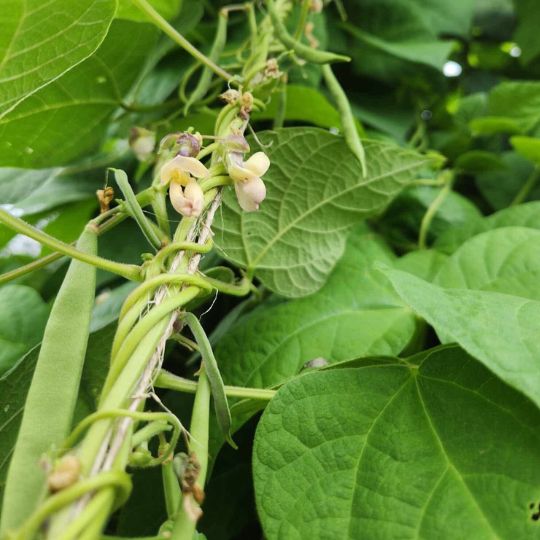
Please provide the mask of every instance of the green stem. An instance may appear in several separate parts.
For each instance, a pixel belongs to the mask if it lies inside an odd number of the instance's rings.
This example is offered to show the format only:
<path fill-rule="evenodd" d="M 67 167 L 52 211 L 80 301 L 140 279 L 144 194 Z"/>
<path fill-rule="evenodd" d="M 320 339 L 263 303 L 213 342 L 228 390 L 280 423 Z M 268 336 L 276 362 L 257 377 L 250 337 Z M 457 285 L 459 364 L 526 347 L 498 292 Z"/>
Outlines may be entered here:
<path fill-rule="evenodd" d="M 116 356 L 112 359 L 109 371 L 103 387 L 103 395 L 106 395 L 122 372 L 141 340 L 145 336 L 167 316 L 193 299 L 200 291 L 199 287 L 192 286 L 184 289 L 179 293 L 164 300 L 162 303 L 155 307 L 134 326 L 124 340 Z"/>
<path fill-rule="evenodd" d="M 540 167 L 535 167 L 527 180 L 523 185 L 514 198 L 510 204 L 510 206 L 518 205 L 524 202 L 532 190 L 536 185 L 540 177 Z"/>
<path fill-rule="evenodd" d="M 418 249 L 426 249 L 427 245 L 427 237 L 432 221 L 440 207 L 452 189 L 453 181 L 453 175 L 448 172 L 445 175 L 445 184 L 433 201 L 432 201 L 423 217 L 421 222 L 418 243 Z"/>
<path fill-rule="evenodd" d="M 251 290 L 252 286 L 252 282 L 247 278 L 243 278 L 238 284 L 230 283 L 204 276 L 204 278 L 208 285 L 222 293 L 227 294 L 233 296 L 246 296 Z"/>
<path fill-rule="evenodd" d="M 132 437 L 131 444 L 133 449 L 142 444 L 147 442 L 156 436 L 165 432 L 169 432 L 173 427 L 169 424 L 160 420 L 156 420 L 137 430 Z"/>
<path fill-rule="evenodd" d="M 0 275 L 0 285 L 23 276 L 34 271 L 42 268 L 62 258 L 64 254 L 55 252 L 25 265 Z"/>
<path fill-rule="evenodd" d="M 197 382 L 177 376 L 163 369 L 161 369 L 154 385 L 159 388 L 168 389 L 188 393 L 195 393 L 197 388 Z M 277 390 L 253 388 L 249 388 L 225 385 L 224 388 L 228 397 L 232 397 L 268 401 L 272 399 Z"/>
<path fill-rule="evenodd" d="M 283 127 L 286 115 L 287 103 L 287 87 L 284 83 L 278 95 L 278 105 L 275 117 L 273 123 L 273 129 L 277 129 Z"/>
<path fill-rule="evenodd" d="M 301 9 L 299 20 L 294 36 L 295 40 L 300 40 L 306 24 L 310 6 L 311 6 L 311 0 L 302 0 L 302 4 Z"/>
<path fill-rule="evenodd" d="M 195 454 L 199 463 L 200 467 L 197 483 L 201 488 L 204 488 L 208 465 L 209 416 L 210 412 L 210 403 L 211 391 L 209 382 L 203 365 L 200 370 L 198 383 L 194 403 L 190 428 L 190 437 L 189 450 Z M 174 540 L 192 540 L 196 528 L 196 524 L 181 506 L 173 529 L 171 539 Z M 194 506 L 197 503 L 193 501 Z M 186 496 L 192 496 L 188 494 Z"/>
<path fill-rule="evenodd" d="M 81 252 L 71 245 L 63 242 L 34 227 L 22 220 L 10 214 L 4 210 L 0 208 L 0 222 L 9 228 L 19 233 L 29 237 L 61 254 L 83 261 L 96 267 L 122 276 L 130 280 L 137 281 L 142 280 L 141 271 L 140 267 L 135 265 L 119 263 L 97 256 Z M 96 228 L 95 225 L 87 225 L 87 226 Z"/>
<path fill-rule="evenodd" d="M 188 53 L 200 62 L 205 65 L 217 75 L 227 81 L 234 77 L 219 66 L 195 47 L 160 15 L 146 0 L 131 0 L 135 5 L 150 18 L 151 22 L 160 29 Z"/>
<path fill-rule="evenodd" d="M 178 479 L 173 466 L 172 460 L 162 463 L 162 478 L 167 514 L 170 519 L 176 515 L 181 501 L 181 492 Z"/>
<path fill-rule="evenodd" d="M 169 217 L 167 211 L 166 200 L 166 196 L 163 192 L 158 190 L 155 195 L 152 205 L 153 210 L 156 216 L 158 225 L 160 230 L 164 232 L 166 236 L 170 236 L 170 230 Z"/>

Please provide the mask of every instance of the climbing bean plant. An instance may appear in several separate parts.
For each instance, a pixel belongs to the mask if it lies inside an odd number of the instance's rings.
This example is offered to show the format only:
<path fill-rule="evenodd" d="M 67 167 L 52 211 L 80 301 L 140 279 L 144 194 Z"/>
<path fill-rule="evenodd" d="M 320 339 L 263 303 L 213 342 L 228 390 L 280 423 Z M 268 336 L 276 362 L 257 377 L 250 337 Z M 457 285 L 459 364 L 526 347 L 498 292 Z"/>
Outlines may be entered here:
<path fill-rule="evenodd" d="M 0 41 L 0 536 L 2 540 L 196 539 L 229 540 L 244 538 L 297 539 L 540 538 L 540 189 L 540 48 L 537 36 L 540 7 L 530 0 L 261 0 L 236 3 L 196 0 L 13 0 L 2 6 Z"/>

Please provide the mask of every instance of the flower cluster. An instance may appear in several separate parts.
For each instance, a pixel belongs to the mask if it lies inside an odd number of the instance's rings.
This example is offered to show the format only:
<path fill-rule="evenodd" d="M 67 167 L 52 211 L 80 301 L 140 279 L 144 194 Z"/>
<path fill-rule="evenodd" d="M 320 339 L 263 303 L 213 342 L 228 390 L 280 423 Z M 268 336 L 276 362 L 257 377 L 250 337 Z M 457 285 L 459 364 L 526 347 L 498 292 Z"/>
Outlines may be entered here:
<path fill-rule="evenodd" d="M 189 134 L 184 134 L 177 139 L 180 149 L 175 157 L 163 165 L 160 172 L 161 184 L 169 186 L 169 194 L 172 205 L 181 214 L 188 217 L 196 217 L 201 214 L 204 204 L 204 194 L 198 180 L 209 177 L 210 172 L 203 163 L 194 157 L 200 149 L 200 145 L 194 144 L 195 138 Z M 244 156 L 249 150 L 249 145 L 242 135 L 231 135 L 224 142 L 224 154 L 223 161 L 228 173 L 234 184 L 235 190 L 240 207 L 247 212 L 257 211 L 266 194 L 266 187 L 261 177 L 266 173 L 270 165 L 270 160 L 264 152 L 256 152 L 248 159 L 244 161 Z"/>

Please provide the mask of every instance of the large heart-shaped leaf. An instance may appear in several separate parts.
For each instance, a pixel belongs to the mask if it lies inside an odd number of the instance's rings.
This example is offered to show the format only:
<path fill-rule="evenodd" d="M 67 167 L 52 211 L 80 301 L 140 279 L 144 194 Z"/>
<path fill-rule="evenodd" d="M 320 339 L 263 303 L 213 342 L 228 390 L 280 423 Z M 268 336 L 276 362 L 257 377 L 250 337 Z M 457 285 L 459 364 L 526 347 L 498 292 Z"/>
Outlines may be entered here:
<path fill-rule="evenodd" d="M 540 342 L 538 338 L 540 327 L 540 302 L 516 296 L 488 291 L 461 289 L 445 289 L 431 284 L 408 273 L 386 268 L 383 273 L 388 276 L 398 293 L 408 305 L 436 329 L 438 333 L 459 344 L 507 383 L 521 391 L 540 406 Z"/>
<path fill-rule="evenodd" d="M 40 0 L 7 0 L 2 3 L 2 31 L 0 35 L 0 117 L 21 101 L 60 76 L 92 54 L 104 39 L 115 12 L 116 0 L 51 0 L 47 2 Z"/>
<path fill-rule="evenodd" d="M 370 141 L 365 144 L 368 174 L 363 178 L 360 163 L 354 157 L 342 138 L 315 128 L 289 128 L 266 133 L 260 136 L 268 151 L 272 166 L 264 178 L 267 188 L 267 197 L 258 212 L 242 213 L 231 191 L 225 195 L 222 217 L 217 220 L 215 239 L 224 256 L 229 260 L 252 271 L 270 289 L 284 296 L 297 297 L 312 293 L 322 286 L 345 247 L 346 230 L 356 223 L 382 210 L 428 161 L 426 157 L 393 145 Z"/>
<path fill-rule="evenodd" d="M 355 232 L 350 237 L 345 254 L 322 289 L 309 297 L 261 309 L 257 313 L 238 323 L 219 343 L 216 352 L 225 381 L 231 385 L 269 387 L 281 383 L 299 373 L 305 363 L 316 358 L 323 358 L 330 363 L 368 355 L 399 354 L 409 342 L 415 331 L 415 319 L 412 313 L 396 296 L 384 277 L 371 267 L 376 260 L 391 265 L 394 257 L 386 246 L 374 236 Z"/>
<path fill-rule="evenodd" d="M 28 98 L 0 120 L 0 164 L 8 166 L 31 168 L 49 167 L 67 163 L 95 148 L 108 127 L 106 120 L 119 105 L 142 69 L 148 51 L 154 43 L 156 32 L 151 25 L 119 20 L 114 22 L 106 39 L 94 55 L 55 81 Z"/>
<path fill-rule="evenodd" d="M 300 377 L 286 384 L 268 405 L 258 426 L 254 450 L 254 475 L 257 505 L 267 540 L 288 539 L 422 539 L 449 539 L 540 538 L 540 529 L 534 519 L 540 495 L 540 414 L 534 405 L 501 382 L 457 347 L 444 347 L 423 353 L 404 362 L 366 362 L 364 366 L 315 372 Z"/>
<path fill-rule="evenodd" d="M 522 227 L 507 227 L 492 230 L 474 237 L 463 244 L 442 266 L 437 276 L 436 283 L 444 287 L 454 288 L 490 290 L 540 300 L 540 292 L 538 285 L 540 274 L 540 231 Z"/>

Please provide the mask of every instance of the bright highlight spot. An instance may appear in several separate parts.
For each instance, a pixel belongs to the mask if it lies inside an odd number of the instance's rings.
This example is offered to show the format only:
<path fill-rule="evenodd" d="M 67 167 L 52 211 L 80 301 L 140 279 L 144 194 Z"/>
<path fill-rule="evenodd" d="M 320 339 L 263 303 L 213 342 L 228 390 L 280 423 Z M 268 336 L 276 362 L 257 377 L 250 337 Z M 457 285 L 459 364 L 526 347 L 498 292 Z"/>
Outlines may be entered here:
<path fill-rule="evenodd" d="M 462 66 L 458 63 L 454 61 L 449 61 L 444 64 L 443 69 L 443 74 L 447 77 L 458 77 L 462 72 Z"/>
<path fill-rule="evenodd" d="M 512 47 L 509 52 L 510 56 L 517 58 L 521 56 L 522 52 L 521 48 L 518 46 L 516 45 Z"/>

